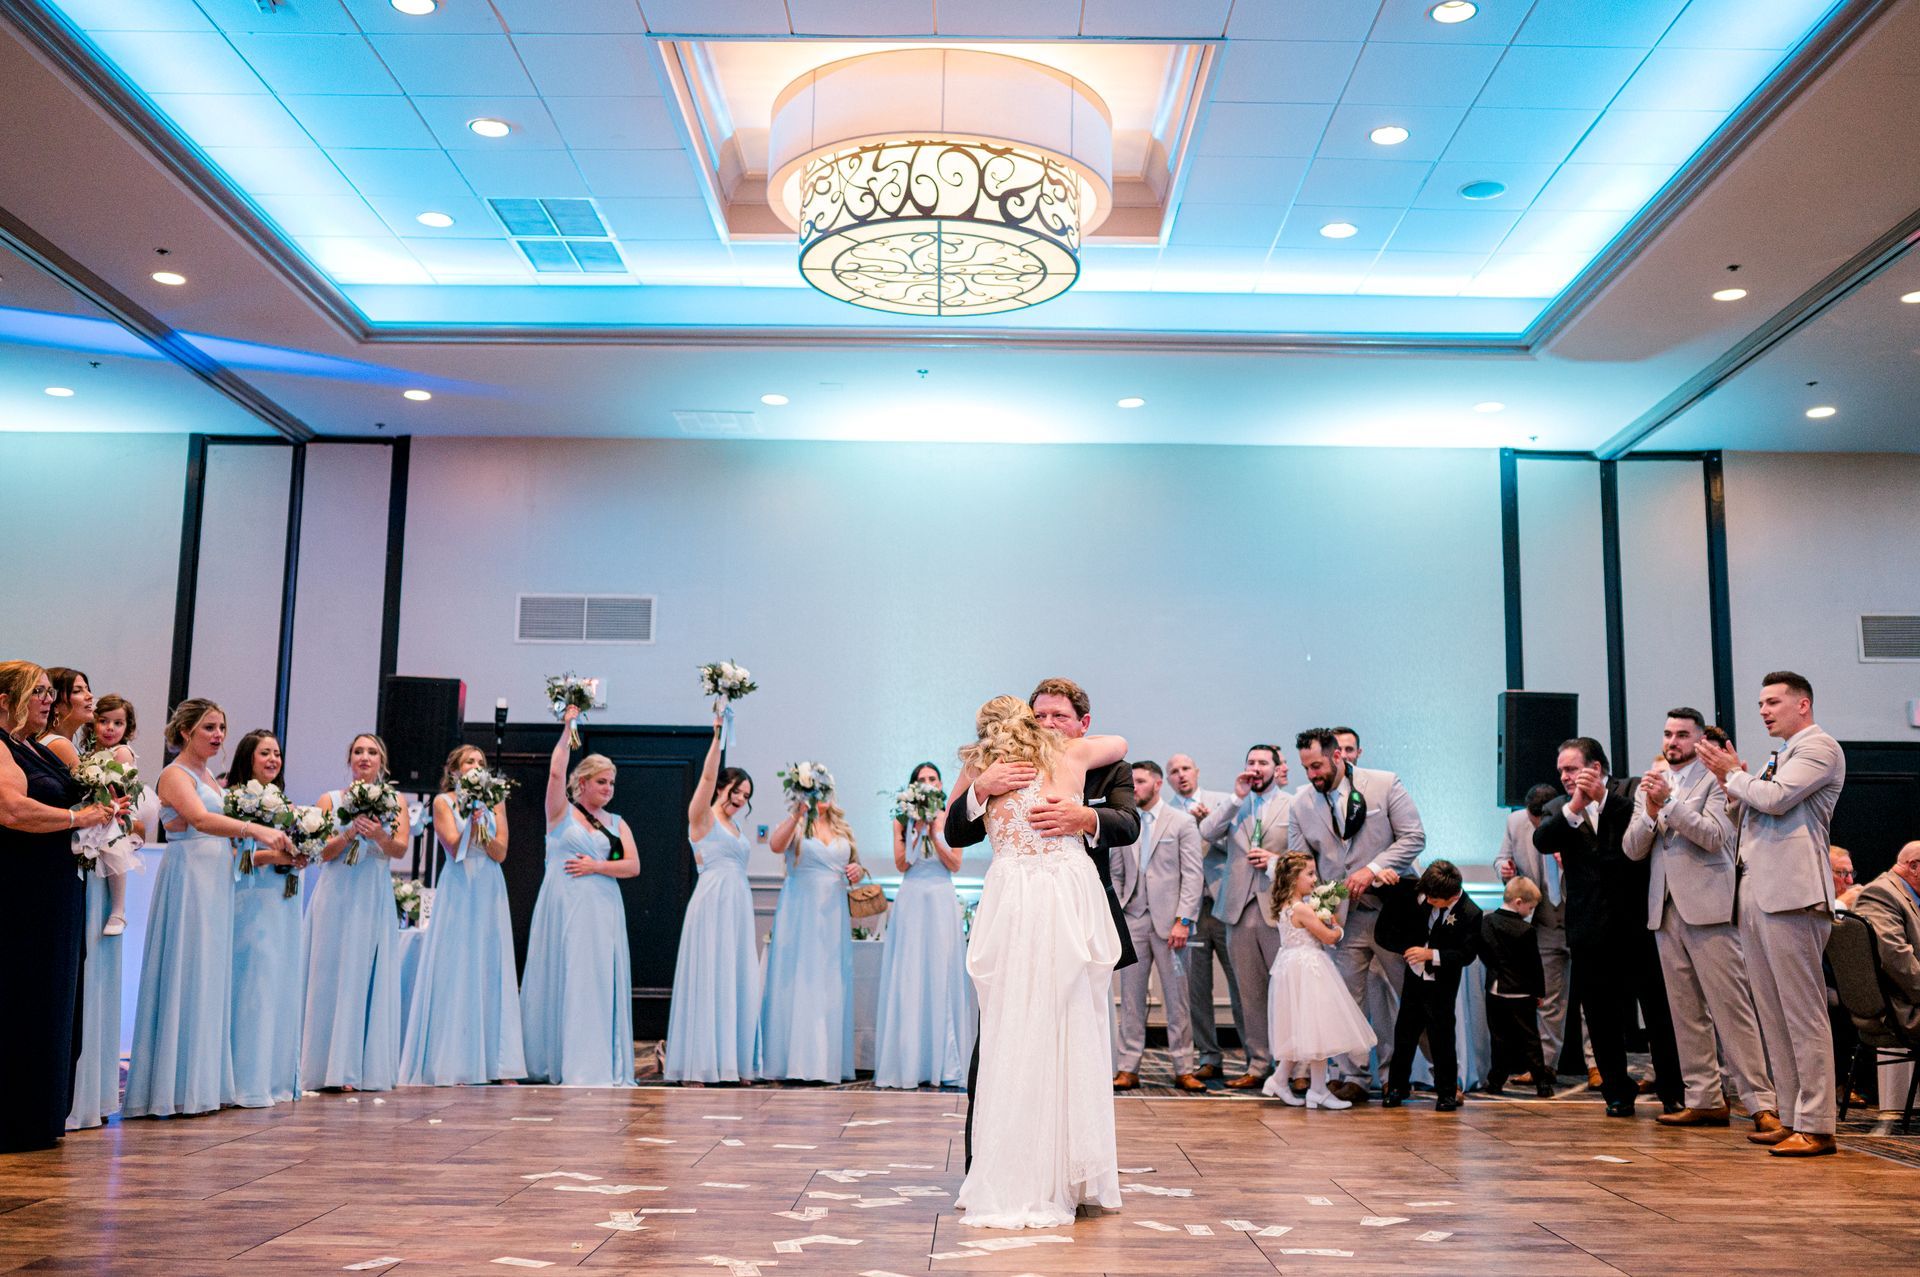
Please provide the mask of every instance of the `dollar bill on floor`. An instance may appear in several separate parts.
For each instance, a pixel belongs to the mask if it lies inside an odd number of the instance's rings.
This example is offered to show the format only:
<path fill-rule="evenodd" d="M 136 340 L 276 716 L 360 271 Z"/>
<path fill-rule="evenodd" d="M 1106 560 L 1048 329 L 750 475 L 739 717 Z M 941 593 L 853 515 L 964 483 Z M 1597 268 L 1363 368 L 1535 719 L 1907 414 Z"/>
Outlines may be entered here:
<path fill-rule="evenodd" d="M 1189 1236 L 1215 1236 L 1214 1230 L 1210 1226 L 1203 1224 L 1186 1224 L 1185 1230 Z"/>
<path fill-rule="evenodd" d="M 1275 1253 L 1287 1255 L 1352 1258 L 1355 1252 L 1329 1248 L 1276 1248 Z"/>
<path fill-rule="evenodd" d="M 553 1261 L 535 1260 L 509 1256 L 502 1256 L 494 1259 L 490 1262 L 497 1265 L 527 1268 L 541 1268 L 553 1266 Z"/>
<path fill-rule="evenodd" d="M 1432 1243 L 1441 1241 L 1453 1235 L 1450 1231 L 1435 1231 L 1426 1231 L 1413 1239 L 1418 1242 Z"/>
<path fill-rule="evenodd" d="M 1133 1221 L 1140 1226 L 1154 1231 L 1172 1233 L 1181 1231 L 1178 1227 L 1155 1221 L 1145 1220 Z"/>
<path fill-rule="evenodd" d="M 1292 1226 L 1266 1226 L 1253 1235 L 1258 1237 L 1275 1238 L 1283 1236 L 1292 1231 Z"/>
<path fill-rule="evenodd" d="M 1359 1224 L 1365 1227 L 1385 1227 L 1407 1222 L 1406 1217 L 1393 1217 L 1367 1216 L 1360 1219 Z"/>
<path fill-rule="evenodd" d="M 342 1271 L 363 1271 L 386 1267 L 403 1262 L 402 1257 L 382 1256 L 371 1260 L 345 1266 Z"/>
<path fill-rule="evenodd" d="M 550 1171 L 541 1173 L 524 1175 L 520 1178 L 530 1181 L 536 1181 L 553 1178 L 566 1178 L 584 1182 L 590 1182 L 600 1180 L 599 1176 L 590 1174 L 568 1171 Z"/>

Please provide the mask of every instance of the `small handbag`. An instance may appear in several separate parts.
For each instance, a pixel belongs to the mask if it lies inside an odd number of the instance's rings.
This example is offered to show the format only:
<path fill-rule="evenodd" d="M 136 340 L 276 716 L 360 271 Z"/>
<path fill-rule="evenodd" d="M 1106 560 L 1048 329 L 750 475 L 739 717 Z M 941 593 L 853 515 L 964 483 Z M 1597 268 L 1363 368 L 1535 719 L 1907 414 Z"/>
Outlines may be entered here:
<path fill-rule="evenodd" d="M 889 903 L 880 884 L 869 881 L 851 887 L 848 894 L 850 914 L 853 919 L 862 919 L 876 916 L 887 911 Z M 859 863 L 857 850 L 852 857 L 854 863 Z"/>

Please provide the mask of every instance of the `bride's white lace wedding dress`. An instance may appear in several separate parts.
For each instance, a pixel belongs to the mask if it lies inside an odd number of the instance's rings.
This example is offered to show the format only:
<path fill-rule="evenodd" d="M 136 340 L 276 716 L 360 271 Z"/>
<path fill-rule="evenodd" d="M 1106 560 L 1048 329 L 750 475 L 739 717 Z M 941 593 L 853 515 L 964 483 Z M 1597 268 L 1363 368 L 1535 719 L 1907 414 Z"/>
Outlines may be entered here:
<path fill-rule="evenodd" d="M 1095 867 L 1079 838 L 1039 836 L 1027 822 L 1028 811 L 1042 794 L 1037 780 L 990 807 L 986 820 L 993 856 L 972 926 L 966 964 L 977 991 L 980 1013 L 980 1064 L 974 1105 L 974 1161 L 956 1200 L 968 1226 L 1002 1228 L 1048 1227 L 1071 1222 L 1079 1204 L 1120 1207 L 1111 1080 L 1110 979 L 1120 946 Z"/>

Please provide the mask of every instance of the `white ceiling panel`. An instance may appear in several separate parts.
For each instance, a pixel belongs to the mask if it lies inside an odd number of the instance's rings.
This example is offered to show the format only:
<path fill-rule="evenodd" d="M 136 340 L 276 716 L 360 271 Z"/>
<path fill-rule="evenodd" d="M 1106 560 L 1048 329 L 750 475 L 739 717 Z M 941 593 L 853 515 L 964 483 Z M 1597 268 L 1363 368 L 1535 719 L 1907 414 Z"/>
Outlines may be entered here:
<path fill-rule="evenodd" d="M 213 31 L 214 26 L 193 0 L 61 0 L 60 8 L 75 25 L 88 32 L 121 30 L 136 31 Z"/>
<path fill-rule="evenodd" d="M 1787 50 L 1798 43 L 1803 32 L 1835 5 L 1835 0 L 1733 0 L 1692 0 L 1671 26 L 1662 44 L 1666 47 Z"/>
<path fill-rule="evenodd" d="M 784 0 L 641 0 L 641 8 L 651 32 L 673 34 L 788 34 L 790 29 Z"/>
<path fill-rule="evenodd" d="M 1515 163 L 1558 162 L 1566 158 L 1588 133 L 1601 113 L 1595 110 L 1569 110 L 1477 108 L 1468 113 L 1444 155 L 1448 161 L 1482 161 Z"/>
<path fill-rule="evenodd" d="M 1302 158 L 1208 157 L 1195 158 L 1189 165 L 1183 202 L 1231 204 L 1267 204 L 1292 200 L 1309 162 Z"/>
<path fill-rule="evenodd" d="M 1356 291 L 1364 281 L 1377 256 L 1374 250 L 1301 249 L 1281 248 L 1269 254 L 1256 284 L 1256 291 L 1264 293 L 1347 294 Z"/>
<path fill-rule="evenodd" d="M 1483 257 L 1497 248 L 1520 219 L 1519 211 L 1415 209 L 1407 211 L 1392 236 L 1387 247 L 1397 252 L 1442 253 L 1479 253 Z"/>
<path fill-rule="evenodd" d="M 1537 0 L 1515 39 L 1515 44 L 1582 45 L 1652 48 L 1686 4 L 1688 0 Z"/>
<path fill-rule="evenodd" d="M 1369 43 L 1361 54 L 1341 101 L 1348 104 L 1467 106 L 1473 102 L 1501 57 L 1504 46 L 1490 45 L 1391 44 Z"/>
<path fill-rule="evenodd" d="M 409 99 L 403 96 L 291 96 L 281 99 L 317 145 L 327 148 L 434 148 L 438 143 Z"/>
<path fill-rule="evenodd" d="M 329 274 L 337 278 L 365 284 L 423 284 L 432 282 L 432 277 L 396 238 L 364 237 L 296 237 L 296 243 L 304 253 Z"/>
<path fill-rule="evenodd" d="M 951 36 L 975 36 L 1071 38 L 1079 34 L 1081 0 L 937 0 L 936 18 L 940 34 Z"/>
<path fill-rule="evenodd" d="M 1644 206 L 1671 178 L 1671 169 L 1656 165 L 1616 164 L 1612 165 L 1571 163 L 1561 167 L 1532 202 L 1536 208 L 1568 210 L 1633 210 Z"/>
<path fill-rule="evenodd" d="M 1337 103 L 1364 45 L 1356 42 L 1235 41 L 1221 49 L 1212 93 L 1215 102 L 1262 102 Z"/>
<path fill-rule="evenodd" d="M 1487 259 L 1485 253 L 1428 253 L 1396 252 L 1390 250 L 1379 255 L 1358 291 L 1364 295 L 1421 296 L 1453 296 L 1469 286 Z"/>
<path fill-rule="evenodd" d="M 1161 252 L 1152 287 L 1155 292 L 1189 293 L 1251 293 L 1257 281 L 1257 275 L 1246 253 L 1232 249 L 1167 247 Z"/>
<path fill-rule="evenodd" d="M 699 199 L 609 198 L 595 201 L 612 233 L 621 240 L 702 242 L 720 246 L 712 212 L 704 201 Z"/>
<path fill-rule="evenodd" d="M 1291 208 L 1276 244 L 1277 248 L 1346 252 L 1381 249 L 1391 236 L 1402 215 L 1400 210 L 1357 206 L 1313 206 L 1297 204 Z M 1319 233 L 1322 227 L 1339 221 L 1355 226 L 1357 233 L 1348 238 L 1333 241 Z"/>
<path fill-rule="evenodd" d="M 1505 45 L 1512 39 L 1533 6 L 1533 0 L 1478 0 L 1478 11 L 1468 22 L 1450 24 L 1435 22 L 1430 15 L 1437 0 L 1385 0 L 1370 35 L 1371 40 L 1383 42 L 1413 42 L 1458 45 Z"/>
<path fill-rule="evenodd" d="M 793 33 L 799 35 L 927 36 L 935 32 L 935 0 L 787 0 L 787 10 Z"/>
<path fill-rule="evenodd" d="M 481 151 L 491 153 L 560 149 L 566 146 L 543 99 L 528 97 L 417 97 L 410 99 L 440 146 L 450 151 Z M 508 136 L 487 139 L 474 133 L 467 125 L 476 118 L 495 118 L 512 126 Z"/>
<path fill-rule="evenodd" d="M 259 79 L 219 32 L 104 31 L 91 34 L 93 40 L 132 81 L 151 94 L 188 93 L 251 94 L 265 91 Z"/>
<path fill-rule="evenodd" d="M 206 16 L 222 29 L 234 32 L 245 32 L 358 34 L 360 29 L 339 0 L 288 0 L 268 8 L 253 0 L 200 0 L 200 6 Z"/>
<path fill-rule="evenodd" d="M 692 164 L 683 150 L 582 150 L 573 152 L 575 164 L 594 197 L 675 198 L 695 198 L 701 193 Z"/>
<path fill-rule="evenodd" d="M 1209 107 L 1196 142 L 1196 155 L 1211 156 L 1310 157 L 1315 154 L 1334 108 L 1326 104 L 1218 102 Z"/>
<path fill-rule="evenodd" d="M 1441 157 L 1466 113 L 1465 107 L 1341 106 L 1333 113 L 1317 154 L 1322 158 L 1355 159 L 1389 159 L 1397 161 L 1433 161 Z M 1391 125 L 1407 129 L 1408 139 L 1388 147 L 1372 142 L 1370 135 L 1375 128 Z"/>
<path fill-rule="evenodd" d="M 398 196 L 447 197 L 471 195 L 471 190 L 446 153 L 437 149 L 338 149 L 329 153 L 335 163 L 360 193 L 368 196 L 387 195 Z"/>
<path fill-rule="evenodd" d="M 1436 164 L 1414 205 L 1418 208 L 1513 211 L 1529 204 L 1554 174 L 1556 166 L 1550 163 L 1512 164 L 1489 162 L 1448 162 Z M 1489 201 L 1468 200 L 1460 194 L 1460 189 L 1468 184 L 1483 181 L 1499 182 L 1508 189 L 1496 199 Z"/>
<path fill-rule="evenodd" d="M 1204 204 L 1184 202 L 1179 209 L 1170 240 L 1170 245 L 1182 247 L 1246 247 L 1266 250 L 1274 241 L 1286 212 L 1285 204 Z"/>
<path fill-rule="evenodd" d="M 291 236 L 362 235 L 380 236 L 391 229 L 359 195 L 258 195 L 254 200 L 283 232 Z"/>
<path fill-rule="evenodd" d="M 205 149 L 208 157 L 245 191 L 262 195 L 353 195 L 355 191 L 319 148 L 274 148 L 235 147 Z"/>
<path fill-rule="evenodd" d="M 1412 202 L 1426 180 L 1431 166 L 1423 162 L 1383 160 L 1319 159 L 1312 163 L 1301 186 L 1298 198 L 1305 203 L 1315 205 L 1348 205 L 1365 207 L 1403 209 Z"/>
<path fill-rule="evenodd" d="M 475 193 L 483 198 L 585 198 L 589 193 L 567 151 L 527 150 L 514 152 L 461 151 L 450 153 L 455 165 Z"/>
<path fill-rule="evenodd" d="M 432 13 L 420 16 L 403 14 L 392 8 L 388 0 L 339 0 L 352 14 L 361 30 L 371 33 L 422 34 L 441 35 L 464 34 L 491 34 L 502 31 L 500 21 L 488 0 L 442 0 Z"/>
<path fill-rule="evenodd" d="M 1229 18 L 1226 35 L 1234 40 L 1359 41 L 1366 39 L 1381 7 L 1381 0 L 1238 0 Z"/>
<path fill-rule="evenodd" d="M 629 36 L 527 35 L 514 38 L 514 45 L 529 76 L 543 96 L 660 96 L 664 92 L 646 38 Z"/>
<path fill-rule="evenodd" d="M 510 31 L 517 33 L 567 33 L 590 34 L 645 33 L 647 25 L 635 0 L 492 0 L 493 6 Z"/>
<path fill-rule="evenodd" d="M 1233 0 L 1181 0 L 1171 4 L 1166 0 L 1085 0 L 1082 14 L 1081 35 L 1091 37 L 1219 38 L 1223 35 Z"/>
<path fill-rule="evenodd" d="M 478 199 L 464 195 L 439 195 L 429 198 L 406 196 L 368 196 L 366 200 L 388 230 L 404 239 L 475 239 L 500 238 L 505 233 L 501 224 L 487 205 Z M 416 221 L 419 214 L 428 211 L 443 213 L 455 219 L 453 225 L 441 228 L 423 226 Z"/>
<path fill-rule="evenodd" d="M 201 146 L 304 147 L 315 142 L 273 95 L 262 93 L 242 95 L 212 94 L 153 95 L 154 102 L 185 127 Z"/>
<path fill-rule="evenodd" d="M 1625 211 L 1567 211 L 1536 209 L 1523 216 L 1511 235 L 1499 246 L 1502 253 L 1543 253 L 1592 255 L 1602 249 L 1617 235 L 1630 215 Z"/>
<path fill-rule="evenodd" d="M 1496 253 L 1463 292 L 1473 296 L 1545 298 L 1553 296 L 1563 290 L 1581 271 L 1588 259 L 1584 255 L 1508 254 Z"/>
<path fill-rule="evenodd" d="M 1570 159 L 1575 163 L 1681 163 L 1688 159 L 1720 126 L 1723 116 L 1716 112 L 1636 112 L 1608 111 L 1597 121 Z"/>
<path fill-rule="evenodd" d="M 1660 48 L 1651 52 L 1612 105 L 1619 110 L 1698 110 L 1731 111 L 1749 96 L 1753 85 L 1763 81 L 1769 69 L 1778 61 L 1778 53 L 1771 50 L 1685 50 Z"/>
<path fill-rule="evenodd" d="M 374 49 L 409 96 L 533 96 L 536 92 L 509 37 L 499 35 L 391 35 L 370 37 Z"/>
<path fill-rule="evenodd" d="M 232 44 L 277 94 L 284 96 L 308 94 L 400 94 L 401 88 L 365 39 L 357 36 L 303 35 L 232 35 Z"/>
<path fill-rule="evenodd" d="M 507 240 L 407 238 L 401 241 L 415 259 L 437 278 L 491 277 L 516 280 L 530 277 L 534 274 L 524 255 Z"/>
<path fill-rule="evenodd" d="M 734 267 L 727 247 L 711 237 L 704 240 L 658 241 L 621 245 L 621 250 L 631 272 L 644 284 L 685 285 L 694 282 L 712 282 L 731 281 L 734 277 Z"/>
<path fill-rule="evenodd" d="M 553 98 L 546 103 L 566 144 L 576 150 L 637 150 L 664 149 L 680 146 L 682 139 L 675 117 L 664 99 L 657 97 Z"/>
<path fill-rule="evenodd" d="M 1475 106 L 1513 108 L 1603 108 L 1611 101 L 1646 56 L 1646 51 L 1632 48 L 1589 48 L 1538 46 L 1516 46 L 1508 50 L 1476 101 Z"/>

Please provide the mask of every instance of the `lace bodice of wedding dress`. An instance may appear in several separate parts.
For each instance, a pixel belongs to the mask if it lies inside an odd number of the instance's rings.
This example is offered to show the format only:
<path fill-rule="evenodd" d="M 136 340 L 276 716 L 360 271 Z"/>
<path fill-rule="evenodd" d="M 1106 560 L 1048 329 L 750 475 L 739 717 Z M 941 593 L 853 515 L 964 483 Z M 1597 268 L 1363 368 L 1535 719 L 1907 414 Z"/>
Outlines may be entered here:
<path fill-rule="evenodd" d="M 1054 858 L 1065 856 L 1091 865 L 1081 839 L 1071 836 L 1041 836 L 1029 823 L 1028 816 L 1034 806 L 1044 799 L 1044 778 L 1037 778 L 1026 786 L 1011 792 L 996 806 L 989 809 L 985 821 L 996 864 L 1003 859 L 1045 861 L 1038 867 L 1059 868 Z"/>

